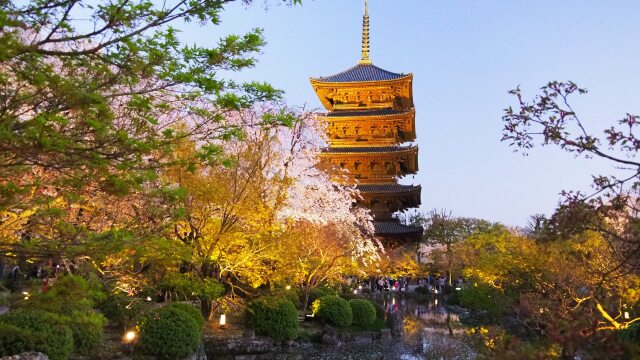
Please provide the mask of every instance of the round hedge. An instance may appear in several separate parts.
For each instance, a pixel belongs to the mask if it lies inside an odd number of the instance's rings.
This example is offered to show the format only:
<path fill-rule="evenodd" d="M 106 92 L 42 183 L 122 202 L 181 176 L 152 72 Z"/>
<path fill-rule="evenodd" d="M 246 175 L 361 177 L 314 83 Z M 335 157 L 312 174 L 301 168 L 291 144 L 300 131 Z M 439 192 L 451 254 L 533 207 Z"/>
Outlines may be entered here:
<path fill-rule="evenodd" d="M 8 356 L 30 351 L 36 348 L 35 344 L 41 339 L 38 335 L 32 331 L 20 328 L 13 325 L 0 323 L 0 357 Z"/>
<path fill-rule="evenodd" d="M 68 320 L 68 323 L 72 331 L 74 343 L 74 352 L 83 355 L 88 355 L 94 351 L 102 341 L 103 337 L 103 328 L 106 322 L 105 317 L 99 314 L 95 314 L 79 315 L 75 315 Z"/>
<path fill-rule="evenodd" d="M 173 360 L 185 358 L 195 352 L 201 340 L 201 328 L 188 312 L 173 307 L 164 307 L 151 312 L 144 317 L 140 326 L 140 343 L 143 351 L 162 360 Z"/>
<path fill-rule="evenodd" d="M 7 330 L 23 339 L 27 339 L 25 344 L 33 348 L 28 350 L 39 351 L 45 354 L 52 360 L 61 360 L 68 359 L 73 349 L 73 338 L 71 329 L 66 325 L 65 321 L 56 315 L 40 310 L 36 310 L 16 309 L 4 315 L 0 316 L 0 323 L 11 325 L 26 331 L 20 333 L 16 332 L 14 328 Z"/>
<path fill-rule="evenodd" d="M 204 326 L 205 320 L 200 310 L 192 305 L 185 303 L 171 303 L 167 305 L 166 304 L 165 308 L 173 308 L 184 311 L 188 314 L 195 320 L 201 330 Z"/>
<path fill-rule="evenodd" d="M 353 317 L 351 307 L 347 301 L 335 295 L 327 295 L 315 300 L 312 306 L 313 313 L 319 318 L 329 323 L 339 327 L 345 327 L 351 325 Z"/>
<path fill-rule="evenodd" d="M 352 299 L 348 301 L 351 308 L 353 317 L 353 324 L 356 325 L 366 326 L 370 325 L 375 321 L 376 317 L 376 308 L 372 303 L 367 300 L 361 299 Z"/>
<path fill-rule="evenodd" d="M 247 307 L 247 316 L 249 321 L 254 327 L 258 333 L 269 336 L 277 341 L 295 339 L 297 335 L 298 317 L 296 308 L 290 300 L 284 297 L 265 296 L 252 300 Z"/>

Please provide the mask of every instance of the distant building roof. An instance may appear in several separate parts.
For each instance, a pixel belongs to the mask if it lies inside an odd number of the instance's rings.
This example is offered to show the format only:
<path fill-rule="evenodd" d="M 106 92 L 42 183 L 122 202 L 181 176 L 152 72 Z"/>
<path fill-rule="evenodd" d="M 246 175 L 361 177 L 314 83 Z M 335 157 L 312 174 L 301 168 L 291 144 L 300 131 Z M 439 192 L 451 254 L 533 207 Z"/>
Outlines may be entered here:
<path fill-rule="evenodd" d="M 415 149 L 415 146 L 384 146 L 382 147 L 332 147 L 324 148 L 321 152 L 330 153 L 383 153 L 400 152 Z"/>
<path fill-rule="evenodd" d="M 338 83 L 343 82 L 355 82 L 378 81 L 393 80 L 408 76 L 405 74 L 393 73 L 373 65 L 365 64 L 359 64 L 342 72 L 328 76 L 313 79 L 322 82 L 334 82 Z"/>
<path fill-rule="evenodd" d="M 405 225 L 401 224 L 397 222 L 382 222 L 374 221 L 375 234 L 380 235 L 397 235 L 418 234 L 422 234 L 423 230 L 421 227 L 417 227 Z"/>
<path fill-rule="evenodd" d="M 409 112 L 409 110 L 380 109 L 374 109 L 372 110 L 350 110 L 336 111 L 330 112 L 325 115 L 327 117 L 357 117 L 380 116 L 384 116 L 395 115 Z"/>
<path fill-rule="evenodd" d="M 369 193 L 390 193 L 405 192 L 419 190 L 422 188 L 419 186 L 408 185 L 392 184 L 362 184 L 355 187 L 362 192 Z"/>

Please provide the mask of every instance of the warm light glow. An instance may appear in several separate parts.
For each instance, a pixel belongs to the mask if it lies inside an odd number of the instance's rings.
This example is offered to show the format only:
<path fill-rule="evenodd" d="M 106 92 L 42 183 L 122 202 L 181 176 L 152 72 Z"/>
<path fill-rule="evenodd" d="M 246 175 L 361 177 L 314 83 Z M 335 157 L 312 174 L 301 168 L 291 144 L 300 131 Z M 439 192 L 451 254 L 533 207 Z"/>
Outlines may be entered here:
<path fill-rule="evenodd" d="M 226 314 L 222 314 L 220 317 L 220 323 L 219 321 L 220 326 L 225 326 L 226 324 Z"/>
<path fill-rule="evenodd" d="M 629 312 L 625 311 L 624 313 L 624 317 L 625 319 L 629 319 L 630 317 Z"/>
<path fill-rule="evenodd" d="M 439 305 L 438 304 L 438 299 L 435 299 L 435 306 Z"/>
<path fill-rule="evenodd" d="M 152 302 L 152 298 L 148 296 L 146 299 L 146 301 L 150 302 L 151 300 Z"/>
<path fill-rule="evenodd" d="M 357 290 L 355 288 L 353 291 L 354 294 L 357 294 Z"/>
<path fill-rule="evenodd" d="M 395 298 L 392 298 L 392 305 L 395 305 L 396 302 Z"/>
<path fill-rule="evenodd" d="M 127 331 L 124 338 L 125 342 L 129 343 L 133 342 L 136 338 L 137 335 L 135 331 Z"/>
<path fill-rule="evenodd" d="M 29 295 L 29 293 L 25 291 L 21 293 L 24 295 L 27 296 Z"/>
<path fill-rule="evenodd" d="M 461 287 L 456 287 L 455 290 L 460 291 L 461 289 Z"/>
<path fill-rule="evenodd" d="M 286 290 L 290 290 L 291 288 L 290 284 L 289 286 L 288 284 L 285 288 Z"/>
<path fill-rule="evenodd" d="M 362 289 L 362 285 L 360 285 L 359 284 L 358 289 Z"/>

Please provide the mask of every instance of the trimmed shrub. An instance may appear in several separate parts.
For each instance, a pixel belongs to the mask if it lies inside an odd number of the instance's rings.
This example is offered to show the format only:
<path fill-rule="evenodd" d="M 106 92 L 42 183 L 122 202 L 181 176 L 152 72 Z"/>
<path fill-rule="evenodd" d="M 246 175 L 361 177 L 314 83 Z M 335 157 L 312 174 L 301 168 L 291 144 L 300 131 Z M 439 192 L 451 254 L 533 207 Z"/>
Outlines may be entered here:
<path fill-rule="evenodd" d="M 109 321 L 110 325 L 118 326 L 123 328 L 138 323 L 143 315 L 152 308 L 153 304 L 136 298 L 129 297 L 123 294 L 111 294 L 98 304 L 97 308 Z"/>
<path fill-rule="evenodd" d="M 298 317 L 296 308 L 291 301 L 283 297 L 263 296 L 255 299 L 250 302 L 246 309 L 249 322 L 255 328 L 258 333 L 269 336 L 277 341 L 295 339 L 297 335 Z"/>
<path fill-rule="evenodd" d="M 0 323 L 7 324 L 27 331 L 19 334 L 12 329 L 14 335 L 20 335 L 22 339 L 29 339 L 28 332 L 32 332 L 35 335 L 31 350 L 39 351 L 45 354 L 52 360 L 61 360 L 68 359 L 73 349 L 73 338 L 71 329 L 66 325 L 65 321 L 56 315 L 39 310 L 34 310 L 16 309 L 4 315 L 0 316 Z M 28 340 L 25 344 L 31 346 Z"/>
<path fill-rule="evenodd" d="M 371 325 L 375 321 L 376 317 L 376 308 L 370 301 L 362 299 L 352 299 L 348 302 L 351 308 L 353 319 L 353 325 L 361 326 L 365 327 Z"/>
<path fill-rule="evenodd" d="M 491 323 L 495 322 L 508 311 L 514 300 L 505 295 L 498 290 L 483 284 L 478 284 L 478 286 L 468 287 L 457 292 L 460 305 L 465 308 L 486 311 L 487 319 L 478 319 L 482 322 Z"/>
<path fill-rule="evenodd" d="M 152 311 L 144 316 L 140 325 L 140 343 L 144 352 L 148 354 L 153 355 L 162 360 L 173 360 L 185 358 L 195 352 L 201 340 L 201 333 L 202 329 L 189 313 L 175 307 L 164 307 L 159 309 Z"/>
<path fill-rule="evenodd" d="M 103 300 L 106 296 L 97 280 L 93 279 L 88 280 L 79 276 L 71 275 L 66 275 L 56 280 L 49 290 L 44 293 L 36 293 L 31 296 L 29 301 L 20 303 L 19 306 L 24 308 L 40 310 L 52 313 L 69 316 L 76 313 L 84 313 L 91 312 L 96 303 Z"/>
<path fill-rule="evenodd" d="M 30 351 L 36 348 L 36 344 L 40 338 L 33 331 L 22 329 L 13 325 L 0 323 L 0 357 L 18 354 Z"/>
<path fill-rule="evenodd" d="M 353 316 L 351 308 L 346 300 L 334 295 L 326 295 L 313 302 L 312 309 L 314 314 L 319 318 L 329 323 L 339 327 L 345 327 L 351 325 Z"/>
<path fill-rule="evenodd" d="M 375 309 L 377 319 L 385 319 L 386 315 L 386 310 L 383 305 L 374 302 L 372 303 Z"/>
<path fill-rule="evenodd" d="M 201 313 L 200 309 L 195 307 L 192 305 L 185 303 L 171 303 L 167 305 L 166 304 L 165 308 L 173 308 L 181 310 L 185 312 L 191 316 L 195 320 L 201 330 L 204 326 L 205 320 Z"/>
<path fill-rule="evenodd" d="M 98 346 L 101 342 L 103 337 L 103 330 L 106 320 L 102 315 L 93 313 L 95 314 L 81 315 L 77 314 L 69 318 L 68 323 L 72 331 L 74 346 L 74 352 L 79 354 L 86 355 L 91 354 Z"/>

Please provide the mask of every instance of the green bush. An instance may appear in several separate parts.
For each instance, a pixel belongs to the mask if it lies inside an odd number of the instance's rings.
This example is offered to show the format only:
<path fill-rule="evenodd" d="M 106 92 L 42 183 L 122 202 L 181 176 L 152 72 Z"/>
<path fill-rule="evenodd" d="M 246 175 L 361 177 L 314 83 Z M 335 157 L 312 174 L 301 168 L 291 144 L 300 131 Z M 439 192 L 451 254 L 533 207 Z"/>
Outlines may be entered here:
<path fill-rule="evenodd" d="M 376 308 L 370 301 L 362 299 L 352 299 L 348 302 L 351 308 L 353 319 L 353 323 L 354 325 L 366 327 L 371 325 L 376 319 Z"/>
<path fill-rule="evenodd" d="M 32 331 L 24 329 L 8 324 L 0 323 L 0 357 L 12 355 L 30 351 L 36 348 L 36 345 L 40 339 L 38 335 Z"/>
<path fill-rule="evenodd" d="M 385 319 L 386 315 L 386 310 L 383 305 L 375 302 L 372 303 L 375 309 L 377 319 Z"/>
<path fill-rule="evenodd" d="M 314 288 L 310 290 L 309 295 L 308 304 L 312 304 L 318 299 L 324 296 L 330 295 L 334 295 L 337 293 L 331 289 L 325 287 L 321 287 L 319 288 Z"/>
<path fill-rule="evenodd" d="M 96 303 L 103 300 L 106 296 L 97 279 L 85 279 L 79 276 L 70 275 L 66 275 L 58 278 L 48 291 L 44 293 L 36 293 L 31 295 L 29 301 L 21 302 L 18 307 L 39 310 L 62 315 L 71 315 L 77 313 L 84 313 L 91 312 Z"/>
<path fill-rule="evenodd" d="M 106 320 L 103 315 L 94 313 L 92 314 L 84 314 L 86 315 L 77 314 L 69 318 L 68 323 L 72 331 L 74 346 L 74 352 L 79 354 L 86 355 L 91 354 L 98 346 L 102 342 L 103 334 L 103 330 Z"/>
<path fill-rule="evenodd" d="M 201 340 L 201 328 L 189 313 L 175 307 L 165 307 L 152 311 L 144 316 L 140 325 L 140 344 L 144 352 L 163 360 L 172 360 L 185 358 L 195 352 Z"/>
<path fill-rule="evenodd" d="M 341 327 L 345 327 L 351 325 L 353 316 L 351 308 L 346 300 L 334 295 L 326 295 L 313 302 L 312 309 L 315 316 L 331 324 Z"/>
<path fill-rule="evenodd" d="M 247 316 L 250 324 L 255 327 L 257 332 L 270 337 L 277 341 L 295 339 L 297 335 L 298 318 L 296 308 L 287 298 L 270 296 L 265 296 L 252 300 L 247 307 Z"/>
<path fill-rule="evenodd" d="M 145 313 L 150 310 L 153 304 L 138 298 L 129 297 L 121 293 L 119 294 L 110 294 L 96 306 L 108 320 L 110 324 L 124 328 L 139 322 L 141 316 Z"/>
<path fill-rule="evenodd" d="M 200 309 L 197 308 L 192 305 L 185 303 L 171 303 L 167 305 L 166 304 L 165 308 L 173 308 L 181 310 L 185 312 L 191 316 L 195 320 L 201 330 L 204 326 L 205 320 L 201 313 Z"/>
<path fill-rule="evenodd" d="M 460 306 L 470 309 L 486 311 L 488 317 L 487 321 L 490 323 L 496 321 L 507 312 L 514 300 L 503 294 L 498 290 L 483 284 L 479 284 L 478 286 L 464 288 L 458 292 L 458 297 Z"/>
<path fill-rule="evenodd" d="M 11 325 L 21 329 L 26 330 L 35 334 L 33 346 L 30 350 L 40 351 L 48 356 L 51 360 L 59 360 L 68 359 L 73 349 L 73 338 L 71 329 L 66 325 L 65 321 L 56 315 L 39 310 L 15 309 L 4 315 L 0 316 L 0 323 Z M 14 335 L 20 335 L 13 331 Z M 24 340 L 28 337 L 20 337 Z M 26 336 L 27 332 L 21 334 Z"/>

